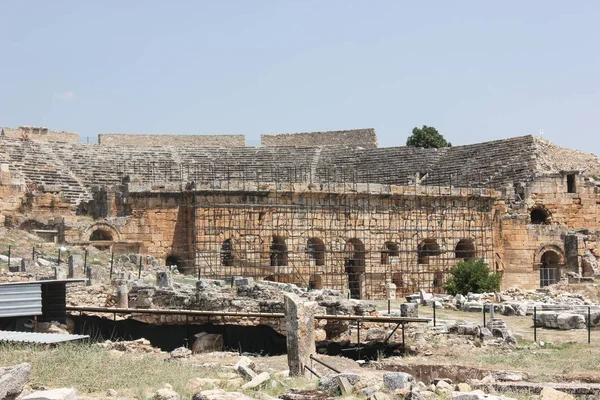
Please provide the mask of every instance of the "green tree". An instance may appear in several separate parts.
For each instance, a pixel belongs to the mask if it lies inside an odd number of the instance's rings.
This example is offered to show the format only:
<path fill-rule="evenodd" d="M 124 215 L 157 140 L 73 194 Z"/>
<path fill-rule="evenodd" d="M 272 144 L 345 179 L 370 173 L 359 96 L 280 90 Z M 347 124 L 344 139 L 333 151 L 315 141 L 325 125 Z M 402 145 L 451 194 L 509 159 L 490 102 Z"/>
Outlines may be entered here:
<path fill-rule="evenodd" d="M 412 135 L 408 137 L 406 145 L 412 147 L 432 148 L 451 147 L 452 145 L 450 142 L 446 141 L 442 135 L 438 132 L 436 128 L 423 125 L 422 128 L 415 127 L 412 131 Z"/>
<path fill-rule="evenodd" d="M 495 292 L 500 290 L 501 276 L 499 273 L 491 272 L 484 260 L 480 259 L 472 259 L 457 263 L 449 272 L 451 276 L 448 279 L 444 287 L 447 293 L 453 295 L 459 294 L 466 295 L 469 293 L 474 293 Z"/>

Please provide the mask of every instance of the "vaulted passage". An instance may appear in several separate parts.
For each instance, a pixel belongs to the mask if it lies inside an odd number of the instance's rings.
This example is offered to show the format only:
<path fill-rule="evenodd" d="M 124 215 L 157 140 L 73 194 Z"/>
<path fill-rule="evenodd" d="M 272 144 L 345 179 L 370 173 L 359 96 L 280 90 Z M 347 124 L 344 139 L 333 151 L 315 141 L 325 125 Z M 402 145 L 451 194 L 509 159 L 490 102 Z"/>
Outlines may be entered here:
<path fill-rule="evenodd" d="M 381 264 L 385 265 L 393 263 L 392 262 L 392 257 L 399 257 L 399 249 L 397 244 L 392 242 L 387 242 L 384 244 L 384 248 L 381 253 Z"/>
<path fill-rule="evenodd" d="M 557 283 L 560 278 L 560 264 L 561 258 L 559 254 L 552 250 L 548 250 L 542 254 L 541 258 L 540 273 L 540 287 L 543 287 Z"/>
<path fill-rule="evenodd" d="M 284 238 L 280 236 L 273 236 L 272 243 L 270 249 L 270 265 L 273 267 L 284 266 L 288 266 L 288 251 L 286 243 Z"/>
<path fill-rule="evenodd" d="M 306 252 L 309 257 L 315 261 L 316 266 L 325 266 L 325 247 L 324 243 L 321 239 L 313 237 L 313 238 L 308 239 L 307 245 Z"/>
<path fill-rule="evenodd" d="M 233 249 L 232 239 L 227 239 L 223 241 L 221 248 L 221 264 L 224 266 L 233 266 L 234 262 Z"/>
<path fill-rule="evenodd" d="M 418 264 L 430 264 L 430 258 L 432 257 L 439 256 L 441 253 L 440 247 L 435 239 L 424 239 L 419 245 L 417 250 L 418 256 Z"/>
<path fill-rule="evenodd" d="M 361 299 L 361 276 L 365 271 L 366 261 L 365 263 L 366 254 L 365 247 L 362 241 L 356 238 L 351 238 L 346 243 L 346 248 L 345 271 L 348 277 L 348 283 L 351 297 L 355 299 Z"/>
<path fill-rule="evenodd" d="M 461 239 L 457 244 L 455 248 L 455 257 L 467 260 L 475 258 L 475 246 L 472 239 Z"/>

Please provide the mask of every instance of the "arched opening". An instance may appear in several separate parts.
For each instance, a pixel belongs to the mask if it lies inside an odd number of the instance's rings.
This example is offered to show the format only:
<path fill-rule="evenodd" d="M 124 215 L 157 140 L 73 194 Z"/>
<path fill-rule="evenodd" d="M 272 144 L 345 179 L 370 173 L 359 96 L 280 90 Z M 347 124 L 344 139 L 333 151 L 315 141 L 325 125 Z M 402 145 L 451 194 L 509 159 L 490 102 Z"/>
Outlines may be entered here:
<path fill-rule="evenodd" d="M 430 257 L 439 256 L 441 253 L 440 247 L 435 239 L 424 239 L 418 246 L 417 252 L 418 258 L 418 264 L 430 264 Z"/>
<path fill-rule="evenodd" d="M 561 260 L 561 256 L 556 252 L 552 250 L 548 250 L 541 255 L 540 275 L 540 287 L 543 287 L 557 283 L 559 279 L 560 275 L 559 271 Z"/>
<path fill-rule="evenodd" d="M 185 273 L 184 265 L 183 264 L 176 255 L 170 255 L 166 257 L 165 262 L 166 267 L 170 268 L 175 266 L 180 273 Z"/>
<path fill-rule="evenodd" d="M 381 263 L 382 265 L 386 265 L 391 264 L 391 257 L 398 257 L 399 255 L 399 248 L 397 244 L 392 242 L 385 242 L 384 244 L 384 248 L 381 253 Z"/>
<path fill-rule="evenodd" d="M 315 266 L 325 266 L 325 247 L 324 243 L 321 239 L 317 238 L 309 238 L 307 244 L 306 252 L 310 259 L 315 260 Z"/>
<path fill-rule="evenodd" d="M 397 272 L 392 274 L 391 279 L 392 283 L 396 285 L 396 294 L 397 298 L 400 298 L 404 293 L 405 292 L 404 287 L 404 283 L 403 274 L 399 272 Z"/>
<path fill-rule="evenodd" d="M 113 236 L 111 232 L 107 230 L 103 229 L 98 229 L 94 231 L 90 234 L 89 240 L 90 242 L 103 241 L 113 241 Z M 95 247 L 99 250 L 108 250 L 110 247 L 110 245 L 98 244 L 94 244 L 94 248 Z"/>
<path fill-rule="evenodd" d="M 469 260 L 475 258 L 475 247 L 472 239 L 461 239 L 457 244 L 455 248 L 455 258 L 460 258 L 465 260 Z"/>
<path fill-rule="evenodd" d="M 310 276 L 309 281 L 308 289 L 311 290 L 319 290 L 323 288 L 322 279 L 321 275 L 315 274 L 314 274 Z"/>
<path fill-rule="evenodd" d="M 288 266 L 288 252 L 286 243 L 284 237 L 274 235 L 270 249 L 270 266 L 276 267 L 281 266 Z"/>
<path fill-rule="evenodd" d="M 366 259 L 366 254 L 365 247 L 361 240 L 353 238 L 346 241 L 346 247 L 345 270 L 348 276 L 349 288 L 351 297 L 355 299 L 361 299 L 360 275 L 365 272 Z"/>
<path fill-rule="evenodd" d="M 222 266 L 233 266 L 234 262 L 233 249 L 233 244 L 231 239 L 227 239 L 222 242 L 220 257 L 221 255 L 221 262 Z"/>
<path fill-rule="evenodd" d="M 530 213 L 530 220 L 531 224 L 549 224 L 551 215 L 549 211 L 544 207 L 543 206 L 540 206 L 533 208 Z"/>
<path fill-rule="evenodd" d="M 444 273 L 441 271 L 436 271 L 433 276 L 432 289 L 433 293 L 441 293 L 443 289 L 444 281 Z"/>

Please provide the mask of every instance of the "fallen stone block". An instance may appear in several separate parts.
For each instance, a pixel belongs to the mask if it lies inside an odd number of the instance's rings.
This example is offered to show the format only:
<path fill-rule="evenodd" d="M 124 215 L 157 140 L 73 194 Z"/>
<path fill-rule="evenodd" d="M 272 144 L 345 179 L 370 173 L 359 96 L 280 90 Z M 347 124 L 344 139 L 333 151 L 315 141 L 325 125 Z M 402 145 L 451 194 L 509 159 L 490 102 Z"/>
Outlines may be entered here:
<path fill-rule="evenodd" d="M 350 395 L 353 391 L 353 387 L 345 376 L 337 376 L 336 379 L 338 386 L 339 386 L 341 395 L 344 396 Z"/>
<path fill-rule="evenodd" d="M 557 316 L 557 323 L 558 329 L 564 330 L 579 329 L 585 329 L 586 327 L 585 319 L 583 315 L 577 314 L 564 313 Z"/>
<path fill-rule="evenodd" d="M 251 398 L 241 393 L 237 392 L 227 392 L 221 389 L 210 390 L 202 391 L 193 395 L 192 400 L 252 400 Z"/>
<path fill-rule="evenodd" d="M 270 373 L 266 372 L 263 372 L 258 375 L 254 377 L 251 381 L 243 385 L 242 385 L 241 389 L 245 390 L 248 389 L 254 389 L 260 386 L 264 383 L 268 381 L 270 378 Z"/>
<path fill-rule="evenodd" d="M 573 395 L 559 391 L 550 387 L 544 387 L 541 392 L 540 395 L 540 400 L 575 400 L 575 397 Z"/>
<path fill-rule="evenodd" d="M 62 389 L 44 390 L 40 391 L 36 391 L 22 398 L 21 400 L 76 400 L 76 389 L 72 388 L 60 388 Z"/>
<path fill-rule="evenodd" d="M 0 399 L 18 396 L 22 391 L 24 386 L 29 380 L 31 373 L 31 365 L 27 363 L 23 363 L 12 367 L 0 367 Z"/>
<path fill-rule="evenodd" d="M 383 375 L 383 379 L 384 387 L 389 390 L 393 391 L 397 389 L 409 389 L 411 380 L 413 382 L 413 377 L 409 374 L 401 372 L 388 372 Z"/>
<path fill-rule="evenodd" d="M 153 397 L 153 400 L 181 400 L 181 396 L 176 392 L 170 388 L 162 388 L 157 391 Z"/>

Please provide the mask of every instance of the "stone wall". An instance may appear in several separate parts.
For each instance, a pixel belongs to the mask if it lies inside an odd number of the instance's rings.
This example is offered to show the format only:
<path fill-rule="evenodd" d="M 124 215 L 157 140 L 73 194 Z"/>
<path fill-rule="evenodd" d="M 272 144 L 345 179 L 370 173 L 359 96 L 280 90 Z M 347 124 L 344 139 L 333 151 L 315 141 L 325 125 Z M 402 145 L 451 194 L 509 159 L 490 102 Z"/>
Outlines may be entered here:
<path fill-rule="evenodd" d="M 462 259 L 455 251 L 460 240 L 468 240 L 474 247 L 472 257 L 481 257 L 492 262 L 494 255 L 492 232 L 495 192 L 483 193 L 461 189 L 434 191 L 426 187 L 405 187 L 381 185 L 364 186 L 353 192 L 343 185 L 318 192 L 301 185 L 288 186 L 287 191 L 266 184 L 256 191 L 249 188 L 244 192 L 237 192 L 234 188 L 243 183 L 230 182 L 230 192 L 162 193 L 155 191 L 129 192 L 127 200 L 132 212 L 120 230 L 122 240 L 146 242 L 148 252 L 160 258 L 173 257 L 185 271 L 212 278 L 225 278 L 238 275 L 292 282 L 305 287 L 310 285 L 350 291 L 353 297 L 368 298 L 381 298 L 385 296 L 385 282 L 395 282 L 399 294 L 411 293 L 421 288 L 440 293 L 449 268 Z M 419 262 L 419 249 L 425 241 L 435 243 L 437 249 Z M 282 254 L 281 258 L 274 259 L 274 254 Z"/>
<path fill-rule="evenodd" d="M 246 143 L 245 135 L 182 135 L 160 134 L 98 134 L 98 144 L 106 146 L 158 146 L 162 147 L 179 146 L 204 147 L 245 147 Z"/>
<path fill-rule="evenodd" d="M 261 146 L 282 146 L 293 147 L 297 146 L 304 147 L 327 146 L 339 146 L 369 148 L 378 148 L 377 137 L 374 129 L 356 129 L 350 130 L 319 132 L 284 134 L 261 134 Z"/>
<path fill-rule="evenodd" d="M 62 131 L 55 131 L 45 127 L 21 126 L 18 129 L 5 127 L 0 130 L 3 136 L 10 138 L 18 139 L 22 139 L 22 132 L 26 133 L 29 140 L 69 143 L 79 143 L 79 134 L 77 133 Z"/>
<path fill-rule="evenodd" d="M 565 279 L 568 272 L 580 275 L 585 275 L 582 265 L 587 251 L 596 253 L 596 241 L 588 239 L 594 231 L 600 230 L 600 199 L 596 182 L 590 178 L 577 173 L 556 173 L 537 177 L 516 200 L 498 204 L 500 216 L 497 235 L 498 239 L 498 250 L 502 255 L 505 275 L 503 287 L 537 288 L 541 283 L 540 268 L 549 267 L 556 270 L 555 280 Z M 567 175 L 572 175 L 574 186 L 570 194 L 567 182 Z"/>

